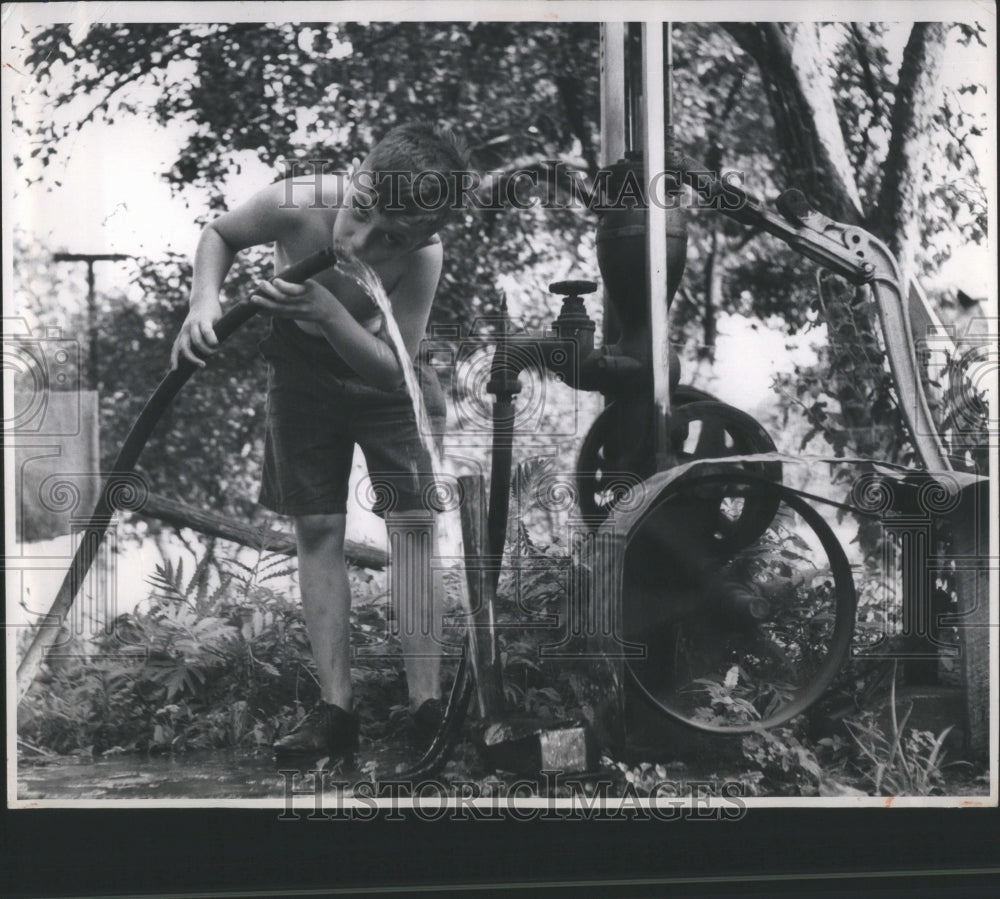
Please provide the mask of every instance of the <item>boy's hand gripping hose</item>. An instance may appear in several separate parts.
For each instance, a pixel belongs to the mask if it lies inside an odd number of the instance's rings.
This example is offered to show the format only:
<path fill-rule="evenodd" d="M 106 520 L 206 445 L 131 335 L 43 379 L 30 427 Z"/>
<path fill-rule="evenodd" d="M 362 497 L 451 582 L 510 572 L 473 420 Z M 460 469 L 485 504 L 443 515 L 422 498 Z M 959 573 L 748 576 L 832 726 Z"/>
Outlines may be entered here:
<path fill-rule="evenodd" d="M 69 569 L 49 611 L 41 621 L 17 671 L 17 699 L 21 701 L 33 682 L 47 650 L 52 646 L 95 559 L 116 511 L 119 507 L 140 508 L 144 497 L 132 474 L 142 451 L 157 424 L 175 397 L 198 367 L 190 360 L 180 359 L 176 368 L 165 376 L 143 408 L 124 441 L 103 485 L 94 512 L 81 530 L 79 544 Z M 327 248 L 309 256 L 275 276 L 291 283 L 301 283 L 338 263 L 338 257 L 332 248 Z M 241 301 L 221 317 L 213 328 L 220 344 L 255 315 L 260 308 L 248 301 Z"/>

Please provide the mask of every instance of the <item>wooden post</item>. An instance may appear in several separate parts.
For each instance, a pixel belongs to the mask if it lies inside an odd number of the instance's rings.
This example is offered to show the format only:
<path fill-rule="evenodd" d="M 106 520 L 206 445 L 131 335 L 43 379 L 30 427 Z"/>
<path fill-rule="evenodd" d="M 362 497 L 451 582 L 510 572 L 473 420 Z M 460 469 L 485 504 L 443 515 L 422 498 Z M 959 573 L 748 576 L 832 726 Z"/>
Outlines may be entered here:
<path fill-rule="evenodd" d="M 996 580 L 997 572 L 989 562 L 990 528 L 995 526 L 995 519 L 989 515 L 990 497 L 989 481 L 963 491 L 963 501 L 954 514 L 952 555 L 956 566 L 956 589 L 959 607 L 958 624 L 962 662 L 962 678 L 965 690 L 966 748 L 973 756 L 996 758 L 997 744 L 990 745 L 990 714 L 991 670 L 996 672 L 1000 650 L 997 644 Z"/>

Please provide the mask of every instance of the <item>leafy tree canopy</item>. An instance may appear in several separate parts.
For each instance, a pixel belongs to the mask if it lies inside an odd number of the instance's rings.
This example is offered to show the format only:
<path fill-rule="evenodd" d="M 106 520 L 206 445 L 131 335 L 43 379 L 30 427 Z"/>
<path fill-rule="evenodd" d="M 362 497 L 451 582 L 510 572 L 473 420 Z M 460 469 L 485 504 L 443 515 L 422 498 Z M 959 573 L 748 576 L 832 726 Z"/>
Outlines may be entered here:
<path fill-rule="evenodd" d="M 142 114 L 163 125 L 189 123 L 192 132 L 164 177 L 180 191 L 191 185 L 207 190 L 210 216 L 224 206 L 220 186 L 237 169 L 239 152 L 251 152 L 278 171 L 280 160 L 324 160 L 333 168 L 345 166 L 394 124 L 418 118 L 449 123 L 465 138 L 480 169 L 510 171 L 554 158 L 571 159 L 590 176 L 597 171 L 599 126 L 597 24 L 475 23 L 97 24 L 75 41 L 68 25 L 51 26 L 32 34 L 30 95 L 14 99 L 20 161 L 29 152 L 47 164 L 66 153 L 75 130 L 91 120 Z M 912 247 L 912 222 L 923 245 L 933 241 L 941 254 L 961 242 L 983 240 L 986 209 L 967 138 L 981 133 L 985 124 L 962 104 L 986 88 L 972 80 L 940 96 L 930 81 L 946 51 L 983 40 L 977 27 L 914 26 L 900 67 L 891 63 L 885 26 L 877 24 L 778 25 L 773 23 L 684 24 L 675 28 L 677 134 L 683 149 L 712 166 L 744 171 L 748 189 L 765 198 L 788 186 L 800 186 L 825 213 L 862 221 L 899 251 Z M 447 230 L 448 255 L 434 314 L 437 322 L 465 323 L 494 307 L 500 275 L 516 278 L 542 312 L 547 302 L 539 272 L 594 275 L 593 216 L 585 210 L 508 210 L 464 212 Z M 687 274 L 675 311 L 677 334 L 712 351 L 715 318 L 724 311 L 780 322 L 791 332 L 812 324 L 815 292 L 808 265 L 782 246 L 705 212 L 693 222 Z M 109 449 L 161 372 L 159 362 L 185 308 L 188 272 L 182 260 L 144 264 L 138 276 L 149 299 L 142 310 L 107 304 L 102 391 L 108 406 Z M 233 460 L 257 455 L 250 423 L 262 408 L 259 369 L 241 351 L 213 368 L 186 402 L 198 409 L 196 421 L 214 421 L 212 438 L 181 488 L 193 499 L 221 500 L 222 486 L 241 479 Z M 231 293 L 235 297 L 264 257 L 251 254 L 233 270 Z M 218 423 L 218 389 L 229 390 L 240 414 Z M 68 112 L 28 121 L 27 107 Z M 137 367 L 131 346 L 158 349 Z M 833 329 L 832 370 L 840 371 L 836 340 L 850 341 Z M 836 394 L 838 381 L 825 383 L 820 370 L 810 381 Z M 917 253 L 924 269 L 938 259 Z"/>

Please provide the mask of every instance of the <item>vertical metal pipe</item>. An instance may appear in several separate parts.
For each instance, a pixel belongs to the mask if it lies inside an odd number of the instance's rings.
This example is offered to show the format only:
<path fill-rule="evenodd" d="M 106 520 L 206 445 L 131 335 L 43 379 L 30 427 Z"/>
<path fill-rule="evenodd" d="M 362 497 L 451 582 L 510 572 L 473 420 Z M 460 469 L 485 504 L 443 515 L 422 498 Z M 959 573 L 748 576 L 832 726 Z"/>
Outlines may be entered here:
<path fill-rule="evenodd" d="M 625 24 L 621 22 L 607 22 L 600 25 L 600 45 L 601 57 L 600 80 L 600 119 L 601 131 L 600 166 L 608 166 L 625 155 Z"/>
<path fill-rule="evenodd" d="M 672 23 L 668 22 L 664 24 L 665 36 L 665 49 L 666 61 L 664 74 L 665 92 L 665 131 L 668 150 L 672 145 L 674 140 L 673 73 L 674 68 Z"/>
<path fill-rule="evenodd" d="M 94 267 L 95 259 L 86 259 L 87 269 L 87 281 L 88 339 L 88 373 L 87 380 L 89 389 L 98 390 L 98 334 L 96 292 Z"/>
<path fill-rule="evenodd" d="M 484 504 L 485 482 L 482 475 L 464 475 L 459 478 L 463 500 L 460 512 L 465 554 L 465 567 L 470 601 L 473 611 L 473 620 L 469 623 L 471 638 L 468 642 L 468 658 L 473 670 L 479 715 L 484 721 L 493 722 L 503 713 L 503 691 L 500 653 L 494 617 L 494 603 L 495 591 L 492 587 L 492 572 L 488 567 L 486 543 L 484 532 Z"/>
<path fill-rule="evenodd" d="M 625 22 L 607 22 L 601 24 L 600 113 L 601 131 L 600 164 L 602 168 L 607 168 L 624 157 L 626 149 L 626 28 Z M 612 325 L 613 317 L 609 313 L 610 298 L 608 288 L 605 284 L 602 299 L 602 332 L 604 345 L 614 341 L 616 328 Z"/>
<path fill-rule="evenodd" d="M 668 466 L 667 418 L 670 412 L 669 381 L 670 348 L 667 300 L 667 221 L 664 171 L 666 162 L 664 99 L 663 22 L 645 22 L 642 27 L 643 137 L 646 181 L 648 196 L 646 233 L 648 268 L 646 273 L 650 306 L 650 324 L 652 348 L 652 365 L 657 469 L 662 470 Z"/>
<path fill-rule="evenodd" d="M 642 105 L 643 101 L 643 74 L 641 69 L 642 43 L 642 24 L 632 22 L 626 26 L 625 53 L 626 80 L 625 85 L 625 112 L 626 116 L 625 135 L 626 149 L 630 152 L 641 151 L 643 139 L 642 135 L 643 121 Z"/>

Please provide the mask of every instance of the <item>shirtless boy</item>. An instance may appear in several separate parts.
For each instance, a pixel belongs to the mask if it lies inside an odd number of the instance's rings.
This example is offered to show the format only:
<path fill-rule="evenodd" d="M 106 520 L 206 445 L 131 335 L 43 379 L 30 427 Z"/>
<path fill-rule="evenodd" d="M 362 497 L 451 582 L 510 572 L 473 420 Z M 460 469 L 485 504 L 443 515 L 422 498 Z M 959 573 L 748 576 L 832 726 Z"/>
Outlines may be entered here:
<path fill-rule="evenodd" d="M 320 702 L 293 731 L 274 744 L 276 755 L 320 754 L 340 757 L 351 754 L 358 744 L 358 719 L 353 707 L 350 671 L 350 594 L 344 550 L 348 482 L 355 443 L 362 449 L 379 501 L 374 510 L 384 517 L 422 510 L 431 470 L 402 380 L 402 368 L 387 338 L 381 314 L 360 286 L 336 267 L 298 286 L 278 279 L 257 283 L 252 300 L 272 317 L 271 333 L 260 346 L 269 363 L 265 456 L 260 503 L 294 520 L 304 614 L 321 687 Z M 468 167 L 466 155 L 450 132 L 419 124 L 396 127 L 380 141 L 349 180 L 338 174 L 275 183 L 205 227 L 195 255 L 189 313 L 173 346 L 172 365 L 182 356 L 201 366 L 218 345 L 212 327 L 221 316 L 220 289 L 237 252 L 251 246 L 273 243 L 276 271 L 331 245 L 348 250 L 372 268 L 381 279 L 408 353 L 413 359 L 425 332 L 442 265 L 442 243 L 437 235 L 450 209 L 440 190 Z M 432 596 L 396 596 L 414 730 L 424 738 L 432 734 L 441 718 L 439 673 L 440 645 L 419 621 Z M 425 404 L 432 421 L 444 419 L 444 398 L 430 371 L 424 373 Z M 442 177 L 417 178 L 421 172 L 440 173 Z M 410 567 L 405 559 L 393 560 L 403 571 Z M 422 595 L 422 583 L 411 586 Z"/>

